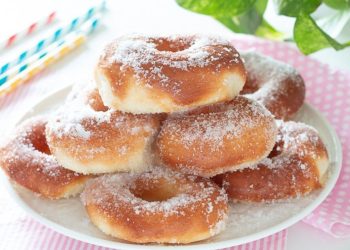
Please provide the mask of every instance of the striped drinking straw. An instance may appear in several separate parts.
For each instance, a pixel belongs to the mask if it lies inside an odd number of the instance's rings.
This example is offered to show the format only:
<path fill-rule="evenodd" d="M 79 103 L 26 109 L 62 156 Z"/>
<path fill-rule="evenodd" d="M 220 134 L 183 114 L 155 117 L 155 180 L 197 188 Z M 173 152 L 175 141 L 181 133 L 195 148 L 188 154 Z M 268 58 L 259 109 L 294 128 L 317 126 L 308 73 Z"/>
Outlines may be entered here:
<path fill-rule="evenodd" d="M 16 42 L 38 30 L 43 27 L 52 23 L 56 16 L 56 12 L 52 11 L 49 15 L 37 21 L 30 24 L 29 26 L 22 30 L 13 34 L 9 37 L 6 39 L 2 41 L 0 41 L 0 49 L 8 48 Z"/>
<path fill-rule="evenodd" d="M 75 30 L 79 28 L 80 25 L 91 18 L 95 14 L 99 12 L 104 10 L 106 6 L 106 1 L 101 1 L 101 3 L 95 6 L 90 8 L 80 16 L 74 18 L 65 24 L 58 28 L 50 35 L 40 40 L 30 48 L 20 53 L 17 57 L 10 61 L 0 66 L 0 79 L 1 75 L 11 68 L 25 61 L 29 57 L 43 50 L 47 46 L 51 44 L 56 42 L 66 34 Z"/>
<path fill-rule="evenodd" d="M 56 16 L 56 12 L 54 11 L 47 16 L 46 16 L 39 20 L 30 24 L 29 26 L 22 30 L 18 32 L 13 34 L 9 37 L 6 39 L 2 41 L 0 41 L 0 50 L 9 47 L 19 40 L 29 35 L 43 27 L 52 23 Z"/>
<path fill-rule="evenodd" d="M 31 78 L 42 70 L 47 67 L 54 62 L 58 60 L 71 51 L 79 46 L 86 41 L 87 35 L 93 31 L 98 25 L 100 21 L 100 17 L 96 16 L 82 25 L 80 29 L 74 32 L 69 34 L 61 41 L 57 44 L 57 46 L 50 51 L 48 50 L 45 52 L 40 54 L 39 59 L 28 66 L 18 74 L 14 77 L 3 82 L 0 86 L 0 95 L 8 93 L 12 91 L 18 86 Z"/>

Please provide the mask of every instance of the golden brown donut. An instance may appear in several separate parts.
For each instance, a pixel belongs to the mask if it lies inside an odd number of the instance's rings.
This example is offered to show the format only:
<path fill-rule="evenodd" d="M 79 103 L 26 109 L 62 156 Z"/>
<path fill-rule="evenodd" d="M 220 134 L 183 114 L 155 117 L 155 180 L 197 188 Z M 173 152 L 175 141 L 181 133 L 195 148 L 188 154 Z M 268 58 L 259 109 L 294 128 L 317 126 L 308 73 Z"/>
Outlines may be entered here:
<path fill-rule="evenodd" d="M 86 182 L 92 176 L 85 176 L 66 169 L 59 165 L 55 158 L 51 155 L 45 137 L 45 128 L 47 120 L 45 117 L 36 117 L 28 120 L 19 126 L 14 134 L 4 143 L 0 147 L 0 165 L 11 181 L 45 197 L 53 199 L 66 198 L 77 194 L 81 192 Z"/>
<path fill-rule="evenodd" d="M 137 115 L 116 111 L 106 108 L 103 104 L 97 91 L 93 85 L 81 86 L 77 85 L 76 89 L 72 93 L 68 100 L 49 121 L 47 126 L 46 133 L 49 147 L 59 163 L 64 167 L 80 173 L 89 174 L 108 173 L 118 171 L 133 171 L 138 172 L 146 170 L 151 160 L 150 155 L 151 144 L 160 126 L 160 115 Z"/>
<path fill-rule="evenodd" d="M 224 172 L 241 168 L 254 163 L 266 157 L 272 149 L 276 140 L 277 129 L 273 117 L 269 111 L 256 102 L 242 96 L 238 96 L 229 102 L 217 104 L 196 109 L 186 113 L 172 116 L 165 121 L 157 138 L 156 143 L 156 151 L 162 163 L 175 170 L 196 175 L 207 177 L 213 176 Z"/>
<path fill-rule="evenodd" d="M 246 79 L 244 67 L 239 55 L 231 43 L 223 39 L 204 36 L 180 36 L 160 37 L 124 36 L 115 40 L 106 46 L 98 62 L 95 73 L 95 77 L 103 102 L 108 106 L 120 111 L 135 113 L 155 113 L 181 111 L 203 105 L 230 100 L 240 92 Z"/>
<path fill-rule="evenodd" d="M 250 98 L 256 100 L 262 104 L 278 119 L 282 119 L 284 120 L 292 118 L 303 104 L 305 96 L 305 85 L 301 76 L 292 66 L 255 52 L 249 51 L 251 52 L 242 52 L 240 56 L 244 59 L 244 63 L 247 73 L 247 80 L 241 93 Z"/>
<path fill-rule="evenodd" d="M 327 151 L 320 137 L 315 129 L 305 124 L 293 122 L 285 122 L 279 121 L 279 132 L 275 146 L 269 157 L 257 164 L 241 170 L 224 174 L 216 179 L 221 180 L 226 191 L 231 199 L 242 201 L 251 201 L 255 202 L 268 201 L 298 197 L 307 194 L 323 185 L 326 180 L 326 173 L 329 166 Z"/>
<path fill-rule="evenodd" d="M 91 220 L 100 230 L 109 235 L 125 240 L 138 243 L 188 243 L 203 240 L 215 235 L 224 230 L 228 207 L 226 193 L 210 180 L 195 176 L 185 175 L 156 167 L 152 171 L 139 174 L 123 173 L 99 177 L 88 183 L 81 196 L 87 212 Z"/>

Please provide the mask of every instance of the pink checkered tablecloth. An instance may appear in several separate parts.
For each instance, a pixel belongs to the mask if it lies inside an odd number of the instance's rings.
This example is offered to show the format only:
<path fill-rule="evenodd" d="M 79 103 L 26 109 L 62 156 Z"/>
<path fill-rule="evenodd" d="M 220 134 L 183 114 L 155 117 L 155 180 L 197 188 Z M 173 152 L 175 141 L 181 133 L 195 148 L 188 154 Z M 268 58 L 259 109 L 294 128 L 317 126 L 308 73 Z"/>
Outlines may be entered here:
<path fill-rule="evenodd" d="M 307 86 L 307 102 L 313 105 L 324 114 L 336 130 L 342 143 L 343 149 L 343 166 L 340 178 L 335 188 L 329 197 L 314 211 L 309 215 L 303 221 L 336 237 L 350 237 L 350 195 L 348 191 L 350 187 L 350 92 L 350 75 L 339 72 L 332 72 L 328 67 L 309 57 L 305 57 L 288 44 L 268 41 L 251 37 L 233 40 L 238 50 L 245 49 L 254 49 L 290 64 L 297 68 L 304 78 Z M 0 234 L 5 241 L 0 241 L 0 249 L 78 249 L 107 249 L 76 240 L 58 233 L 37 222 L 24 213 L 10 198 L 2 186 L 0 186 L 0 230 Z M 71 83 L 70 81 L 58 84 L 53 84 L 54 81 L 43 81 L 39 78 L 47 78 L 54 79 L 54 75 L 62 72 L 54 72 L 54 67 L 42 73 L 26 85 L 22 86 L 10 95 L 0 98 L 0 137 L 10 131 L 16 120 L 26 112 L 28 108 L 49 92 L 53 92 Z M 266 238 L 243 245 L 229 248 L 231 250 L 286 250 L 287 229 Z"/>

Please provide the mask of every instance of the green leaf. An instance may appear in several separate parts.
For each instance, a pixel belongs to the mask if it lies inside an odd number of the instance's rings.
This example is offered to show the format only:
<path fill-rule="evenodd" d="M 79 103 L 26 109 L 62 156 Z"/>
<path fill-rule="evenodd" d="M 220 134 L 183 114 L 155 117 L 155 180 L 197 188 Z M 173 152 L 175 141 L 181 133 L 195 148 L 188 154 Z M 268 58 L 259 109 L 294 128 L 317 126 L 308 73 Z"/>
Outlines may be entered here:
<path fill-rule="evenodd" d="M 254 9 L 252 9 L 239 16 L 229 17 L 223 17 L 215 18 L 222 23 L 227 27 L 235 32 L 239 33 L 254 34 L 260 25 L 262 21 L 260 14 Z"/>
<path fill-rule="evenodd" d="M 277 40 L 281 40 L 285 38 L 285 35 L 274 28 L 264 19 L 263 19 L 261 24 L 255 32 L 255 35 L 266 38 L 271 39 Z"/>
<path fill-rule="evenodd" d="M 262 17 L 265 11 L 267 6 L 268 0 L 257 0 L 254 5 L 254 7 L 258 13 L 259 13 Z"/>
<path fill-rule="evenodd" d="M 331 37 L 322 30 L 318 26 L 314 20 L 313 20 L 309 14 L 304 13 L 300 13 L 297 17 L 294 28 L 294 40 L 296 41 L 297 45 L 302 52 L 307 55 L 319 50 L 329 47 L 333 47 L 334 49 L 339 50 L 344 48 L 350 46 L 350 42 L 342 44 L 338 42 Z"/>
<path fill-rule="evenodd" d="M 257 0 L 176 0 L 177 4 L 178 4 L 182 7 L 191 11 L 216 17 L 230 17 L 238 15 L 245 12 L 251 8 L 256 1 Z"/>
<path fill-rule="evenodd" d="M 284 38 L 283 34 L 274 29 L 263 17 L 268 0 L 179 0 L 175 0 L 180 6 L 194 12 L 210 15 L 217 20 L 233 31 L 239 33 L 255 34 L 255 35 L 267 38 L 278 39 Z M 274 0 L 277 5 L 279 13 L 287 16 L 296 17 L 296 21 L 294 27 L 294 40 L 301 51 L 305 54 L 309 54 L 324 48 L 331 47 L 337 50 L 350 46 L 350 41 L 346 43 L 339 43 L 329 35 L 321 29 L 311 17 L 310 14 L 316 10 L 322 2 L 321 0 Z M 327 4 L 333 8 L 344 9 L 350 7 L 350 0 L 322 0 Z"/>
<path fill-rule="evenodd" d="M 275 0 L 275 4 L 277 7 L 278 13 L 284 15 L 292 17 L 297 17 L 299 13 L 303 12 L 308 14 L 314 12 L 318 7 L 321 3 L 321 0 Z"/>
<path fill-rule="evenodd" d="M 330 7 L 334 9 L 342 10 L 349 9 L 350 7 L 350 0 L 323 0 L 324 3 Z"/>
<path fill-rule="evenodd" d="M 237 33 L 253 34 L 264 37 L 269 38 L 280 39 L 282 38 L 282 34 L 276 30 L 263 19 L 263 14 L 266 8 L 267 0 L 258 0 L 252 8 L 246 12 L 240 15 L 232 17 L 217 17 L 216 19 L 223 24 L 228 28 Z"/>

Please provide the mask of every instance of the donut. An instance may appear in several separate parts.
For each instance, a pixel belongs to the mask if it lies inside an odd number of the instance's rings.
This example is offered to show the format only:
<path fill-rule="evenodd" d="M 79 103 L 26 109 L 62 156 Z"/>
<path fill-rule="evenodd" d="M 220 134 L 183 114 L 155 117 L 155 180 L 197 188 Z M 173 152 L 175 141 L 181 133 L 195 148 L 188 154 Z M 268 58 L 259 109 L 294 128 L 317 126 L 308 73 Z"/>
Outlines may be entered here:
<path fill-rule="evenodd" d="M 32 118 L 26 121 L 17 128 L 14 134 L 9 137 L 0 147 L 0 166 L 12 182 L 28 189 L 47 198 L 54 199 L 65 198 L 76 195 L 82 191 L 86 182 L 91 176 L 82 175 L 66 169 L 59 165 L 55 158 L 51 154 L 46 141 L 45 134 L 45 128 L 47 121 L 46 117 L 41 116 Z"/>
<path fill-rule="evenodd" d="M 182 114 L 170 116 L 164 122 L 156 141 L 156 153 L 160 162 L 171 169 L 182 172 L 206 177 L 210 177 L 224 172 L 241 168 L 245 166 L 256 162 L 268 156 L 274 145 L 277 133 L 277 128 L 273 117 L 269 111 L 255 101 L 249 99 L 242 96 L 237 96 L 231 101 L 198 108 Z"/>
<path fill-rule="evenodd" d="M 225 227 L 228 207 L 226 193 L 210 180 L 195 176 L 185 175 L 158 167 L 154 167 L 151 171 L 137 174 L 121 173 L 101 176 L 89 182 L 82 193 L 81 198 L 90 219 L 100 230 L 109 235 L 132 242 L 141 243 L 188 243 L 203 240 L 220 233 Z"/>
<path fill-rule="evenodd" d="M 290 121 L 286 122 L 278 121 L 279 131 L 274 149 L 268 157 L 259 163 L 244 169 L 224 174 L 216 178 L 221 181 L 230 198 L 239 201 L 257 202 L 278 200 L 299 197 L 307 194 L 323 186 L 326 180 L 329 163 L 326 149 L 320 137 L 315 129 L 307 125 Z"/>
<path fill-rule="evenodd" d="M 291 119 L 303 104 L 305 96 L 305 86 L 303 78 L 300 75 L 292 66 L 263 55 L 252 51 L 250 51 L 241 53 L 247 73 L 247 80 L 241 93 L 242 94 L 259 102 L 265 106 L 276 118 L 286 120 Z"/>
<path fill-rule="evenodd" d="M 230 42 L 219 38 L 203 36 L 181 36 L 159 37 L 131 36 L 122 36 L 107 45 L 99 59 L 95 72 L 95 77 L 103 102 L 108 106 L 121 111 L 133 113 L 154 113 L 182 111 L 202 105 L 230 100 L 239 93 L 243 86 L 246 78 L 243 64 L 238 53 Z"/>
<path fill-rule="evenodd" d="M 90 174 L 110 173 L 117 171 L 125 171 L 140 172 L 146 170 L 151 160 L 150 153 L 152 142 L 159 129 L 161 118 L 157 115 L 137 115 L 116 111 L 105 107 L 96 88 L 91 84 L 82 87 L 78 84 L 66 102 L 49 121 L 46 130 L 46 135 L 49 147 L 52 153 L 60 164 L 64 167 L 79 173 Z"/>

